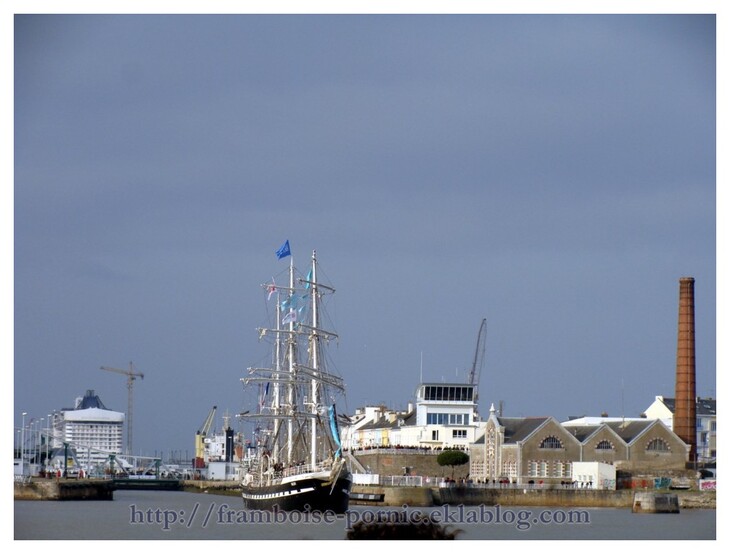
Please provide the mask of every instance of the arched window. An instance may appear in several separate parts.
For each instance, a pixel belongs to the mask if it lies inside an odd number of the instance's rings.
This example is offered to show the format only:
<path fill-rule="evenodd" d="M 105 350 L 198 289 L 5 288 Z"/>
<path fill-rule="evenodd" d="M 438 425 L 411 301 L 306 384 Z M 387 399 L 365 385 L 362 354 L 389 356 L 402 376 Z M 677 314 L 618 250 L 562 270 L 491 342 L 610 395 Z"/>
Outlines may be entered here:
<path fill-rule="evenodd" d="M 547 436 L 540 444 L 540 448 L 551 449 L 563 449 L 563 444 L 557 437 L 553 436 Z"/>
<path fill-rule="evenodd" d="M 607 451 L 615 450 L 613 445 L 610 441 L 606 440 L 601 440 L 596 446 L 596 450 Z"/>
<path fill-rule="evenodd" d="M 655 438 L 648 443 L 646 449 L 647 451 L 656 452 L 669 452 L 670 450 L 669 446 L 668 446 L 667 442 L 660 438 Z"/>

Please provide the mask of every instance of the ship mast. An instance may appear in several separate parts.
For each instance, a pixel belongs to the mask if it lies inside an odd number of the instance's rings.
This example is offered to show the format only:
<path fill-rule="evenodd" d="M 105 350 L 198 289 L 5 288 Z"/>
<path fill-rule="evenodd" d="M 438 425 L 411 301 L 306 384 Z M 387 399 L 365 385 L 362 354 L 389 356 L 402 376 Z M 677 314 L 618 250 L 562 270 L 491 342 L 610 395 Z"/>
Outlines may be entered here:
<path fill-rule="evenodd" d="M 289 383 L 287 393 L 287 398 L 289 415 L 292 415 L 295 410 L 295 385 L 296 377 L 295 373 L 296 339 L 294 332 L 294 323 L 293 318 L 289 317 L 288 353 L 287 357 L 288 361 Z M 294 445 L 293 441 L 294 431 L 294 422 L 291 416 L 287 422 L 287 463 L 290 464 L 293 462 Z M 289 305 L 291 310 L 292 304 L 291 300 L 294 293 L 294 267 L 293 256 L 290 256 L 289 285 L 289 297 L 290 301 Z"/>
<path fill-rule="evenodd" d="M 279 383 L 282 367 L 281 351 L 282 343 L 281 333 L 276 333 L 275 346 L 275 369 L 273 389 L 272 411 L 275 416 L 281 415 L 281 407 L 280 388 Z M 281 422 L 279 417 L 275 417 L 274 422 L 273 460 L 275 463 L 279 461 L 280 453 L 280 444 L 279 435 L 281 427 Z M 275 323 L 277 331 L 281 329 L 281 309 L 279 292 L 277 290 L 276 299 Z"/>
<path fill-rule="evenodd" d="M 314 468 L 317 462 L 317 434 L 318 386 L 317 380 L 319 376 L 319 338 L 317 332 L 318 326 L 318 297 L 316 267 L 316 251 L 312 252 L 312 276 L 311 281 L 312 317 L 312 329 L 310 341 L 310 346 L 312 353 L 312 364 L 313 374 L 311 382 L 311 409 L 313 416 L 311 420 L 311 466 Z"/>

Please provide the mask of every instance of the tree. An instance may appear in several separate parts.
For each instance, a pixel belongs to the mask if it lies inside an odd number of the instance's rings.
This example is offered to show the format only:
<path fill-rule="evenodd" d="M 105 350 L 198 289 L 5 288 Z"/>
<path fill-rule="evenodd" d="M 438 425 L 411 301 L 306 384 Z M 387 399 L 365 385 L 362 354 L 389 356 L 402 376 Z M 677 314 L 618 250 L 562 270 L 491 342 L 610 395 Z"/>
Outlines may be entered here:
<path fill-rule="evenodd" d="M 452 469 L 452 478 L 453 478 L 455 467 L 463 465 L 469 462 L 469 455 L 462 451 L 458 450 L 446 450 L 437 456 L 437 463 L 441 466 L 450 466 Z"/>

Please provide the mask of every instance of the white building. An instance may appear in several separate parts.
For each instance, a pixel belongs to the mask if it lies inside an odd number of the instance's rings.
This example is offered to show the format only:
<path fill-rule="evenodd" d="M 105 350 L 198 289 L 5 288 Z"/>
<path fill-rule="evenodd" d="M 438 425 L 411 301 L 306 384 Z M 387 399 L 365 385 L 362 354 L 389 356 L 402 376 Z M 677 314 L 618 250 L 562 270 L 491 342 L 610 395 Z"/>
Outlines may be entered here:
<path fill-rule="evenodd" d="M 418 429 L 416 437 L 420 446 L 447 447 L 467 447 L 476 440 L 477 431 L 483 428 L 478 416 L 476 399 L 477 395 L 477 385 L 458 383 L 421 383 L 418 388 L 416 395 L 416 420 L 415 425 Z"/>
<path fill-rule="evenodd" d="M 576 462 L 572 462 L 572 480 L 576 487 L 583 488 L 601 490 L 616 490 L 616 469 L 614 465 L 595 461 L 587 462 Z"/>
<path fill-rule="evenodd" d="M 443 448 L 466 448 L 475 441 L 476 435 L 485 426 L 478 416 L 476 398 L 477 386 L 461 383 L 421 383 L 417 389 L 415 409 L 411 404 L 406 411 L 390 410 L 382 406 L 369 407 L 358 409 L 350 426 L 342 431 L 344 448 L 354 449 L 378 447 Z"/>
<path fill-rule="evenodd" d="M 84 397 L 77 398 L 73 409 L 64 409 L 54 415 L 53 422 L 53 434 L 51 446 L 55 449 L 63 449 L 65 442 L 74 448 L 78 462 L 89 469 L 94 466 L 105 462 L 110 454 L 121 455 L 123 450 L 123 426 L 126 414 L 107 409 L 93 390 L 87 390 Z"/>

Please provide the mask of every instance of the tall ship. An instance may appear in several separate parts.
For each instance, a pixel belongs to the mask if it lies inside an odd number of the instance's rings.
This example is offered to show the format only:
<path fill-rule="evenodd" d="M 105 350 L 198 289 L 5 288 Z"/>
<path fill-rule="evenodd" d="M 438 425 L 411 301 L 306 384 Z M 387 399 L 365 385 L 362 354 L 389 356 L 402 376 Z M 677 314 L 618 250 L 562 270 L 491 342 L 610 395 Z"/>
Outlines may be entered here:
<path fill-rule="evenodd" d="M 297 270 L 287 241 L 277 252 L 278 259 L 289 258 L 287 282 L 282 286 L 274 281 L 262 285 L 268 307 L 275 303 L 275 307 L 269 312 L 273 325 L 258 330 L 260 339 L 271 345 L 271 364 L 266 367 L 250 367 L 242 381 L 255 406 L 238 416 L 254 425 L 243 463 L 242 496 L 245 508 L 260 510 L 308 511 L 344 513 L 348 509 L 352 478 L 348 464 L 342 453 L 336 405 L 336 399 L 344 395 L 344 383 L 341 377 L 328 369 L 327 345 L 339 337 L 322 323 L 327 320 L 325 310 L 328 298 L 334 293 L 334 288 L 319 281 L 317 255 L 313 252 L 306 277 Z"/>

